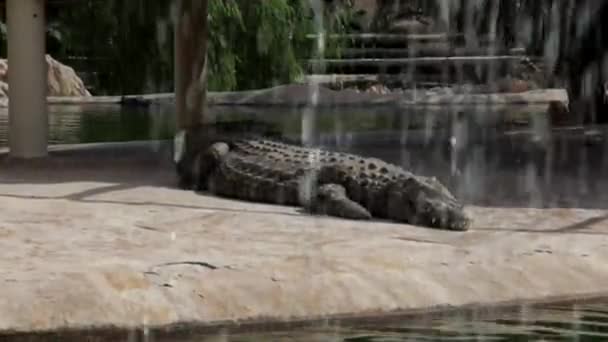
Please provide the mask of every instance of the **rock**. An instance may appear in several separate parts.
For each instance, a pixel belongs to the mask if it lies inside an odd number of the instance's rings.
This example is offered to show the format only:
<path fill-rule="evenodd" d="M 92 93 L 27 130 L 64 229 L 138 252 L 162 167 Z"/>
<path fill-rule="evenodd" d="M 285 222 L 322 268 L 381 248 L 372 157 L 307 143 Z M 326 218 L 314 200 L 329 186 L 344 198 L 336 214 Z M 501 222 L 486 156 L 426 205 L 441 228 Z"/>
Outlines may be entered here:
<path fill-rule="evenodd" d="M 65 65 L 52 58 L 50 55 L 46 55 L 46 59 L 48 67 L 48 96 L 76 96 L 89 97 L 91 95 L 80 78 L 76 73 L 73 68 Z"/>
<path fill-rule="evenodd" d="M 424 21 L 419 20 L 415 18 L 404 19 L 396 20 L 390 24 L 389 28 L 389 32 L 400 33 L 416 34 L 429 33 L 432 31 L 432 26 L 428 23 Z"/>
<path fill-rule="evenodd" d="M 8 106 L 8 85 L 6 82 L 2 81 L 0 81 L 0 107 L 4 107 Z"/>
<path fill-rule="evenodd" d="M 65 97 L 63 96 L 78 97 L 90 97 L 91 95 L 80 78 L 72 68 L 61 63 L 50 56 L 46 54 L 46 59 L 48 70 L 48 96 Z M 6 106 L 8 99 L 8 59 L 0 59 L 0 106 Z"/>
<path fill-rule="evenodd" d="M 366 92 L 368 92 L 376 94 L 387 94 L 391 93 L 391 90 L 389 88 L 384 85 L 380 84 L 375 84 L 366 89 Z"/>
<path fill-rule="evenodd" d="M 497 92 L 503 93 L 521 93 L 533 90 L 539 89 L 538 85 L 534 81 L 508 77 L 497 81 L 497 88 L 498 88 Z"/>

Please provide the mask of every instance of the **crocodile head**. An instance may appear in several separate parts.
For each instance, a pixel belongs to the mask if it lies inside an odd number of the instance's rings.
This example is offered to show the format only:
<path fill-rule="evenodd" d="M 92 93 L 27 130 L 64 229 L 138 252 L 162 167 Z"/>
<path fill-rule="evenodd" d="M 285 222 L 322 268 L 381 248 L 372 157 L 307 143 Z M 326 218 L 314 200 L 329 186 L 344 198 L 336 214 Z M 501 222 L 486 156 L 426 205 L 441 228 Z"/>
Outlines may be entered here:
<path fill-rule="evenodd" d="M 442 229 L 462 231 L 468 230 L 472 219 L 464 212 L 464 207 L 437 179 L 415 176 L 412 175 L 406 178 L 397 180 L 389 187 L 387 208 L 389 212 L 389 216 L 400 221 L 416 225 Z"/>

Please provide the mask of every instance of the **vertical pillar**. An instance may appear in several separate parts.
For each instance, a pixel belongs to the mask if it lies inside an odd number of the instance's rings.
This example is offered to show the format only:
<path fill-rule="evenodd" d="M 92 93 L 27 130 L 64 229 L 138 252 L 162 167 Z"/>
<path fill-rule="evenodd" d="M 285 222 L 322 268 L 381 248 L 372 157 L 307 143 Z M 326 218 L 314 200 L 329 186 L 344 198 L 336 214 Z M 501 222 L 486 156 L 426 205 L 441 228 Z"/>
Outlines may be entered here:
<path fill-rule="evenodd" d="M 8 60 L 9 70 L 8 74 L 9 92 L 9 147 L 11 156 L 22 158 L 42 157 L 47 155 L 48 131 L 48 121 L 46 101 L 47 87 L 47 66 L 45 58 L 46 43 L 45 38 L 45 0 L 7 0 L 6 5 L 8 40 Z"/>
<path fill-rule="evenodd" d="M 206 110 L 207 72 L 207 28 L 208 0 L 176 0 L 175 14 L 174 59 L 174 85 L 176 108 L 176 125 L 178 130 L 189 128 L 207 120 Z"/>

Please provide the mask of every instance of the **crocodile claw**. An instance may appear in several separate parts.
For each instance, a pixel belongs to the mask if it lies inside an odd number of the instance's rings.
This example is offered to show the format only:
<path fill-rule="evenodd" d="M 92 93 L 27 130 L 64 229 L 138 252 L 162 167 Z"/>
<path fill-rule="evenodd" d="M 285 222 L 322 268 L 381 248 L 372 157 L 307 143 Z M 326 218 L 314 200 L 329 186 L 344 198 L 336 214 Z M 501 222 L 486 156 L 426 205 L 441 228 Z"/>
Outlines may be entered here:
<path fill-rule="evenodd" d="M 335 216 L 349 219 L 362 220 L 368 220 L 372 218 L 372 216 L 369 211 L 355 201 L 353 201 L 347 197 L 345 188 L 343 186 L 336 184 L 326 184 L 319 187 L 316 198 L 313 204 L 313 212 L 320 214 Z"/>

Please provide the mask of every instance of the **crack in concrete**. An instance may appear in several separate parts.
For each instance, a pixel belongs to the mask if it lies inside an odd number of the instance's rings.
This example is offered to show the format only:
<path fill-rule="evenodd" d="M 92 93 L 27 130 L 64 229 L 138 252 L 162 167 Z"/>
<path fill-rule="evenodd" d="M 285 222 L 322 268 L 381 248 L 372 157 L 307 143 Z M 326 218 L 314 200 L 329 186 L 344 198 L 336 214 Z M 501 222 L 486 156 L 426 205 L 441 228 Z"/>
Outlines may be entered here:
<path fill-rule="evenodd" d="M 214 270 L 218 269 L 219 267 L 206 262 L 198 261 L 182 261 L 178 262 L 170 262 L 157 265 L 152 268 L 161 267 L 163 267 L 181 265 L 188 265 L 199 266 Z"/>

